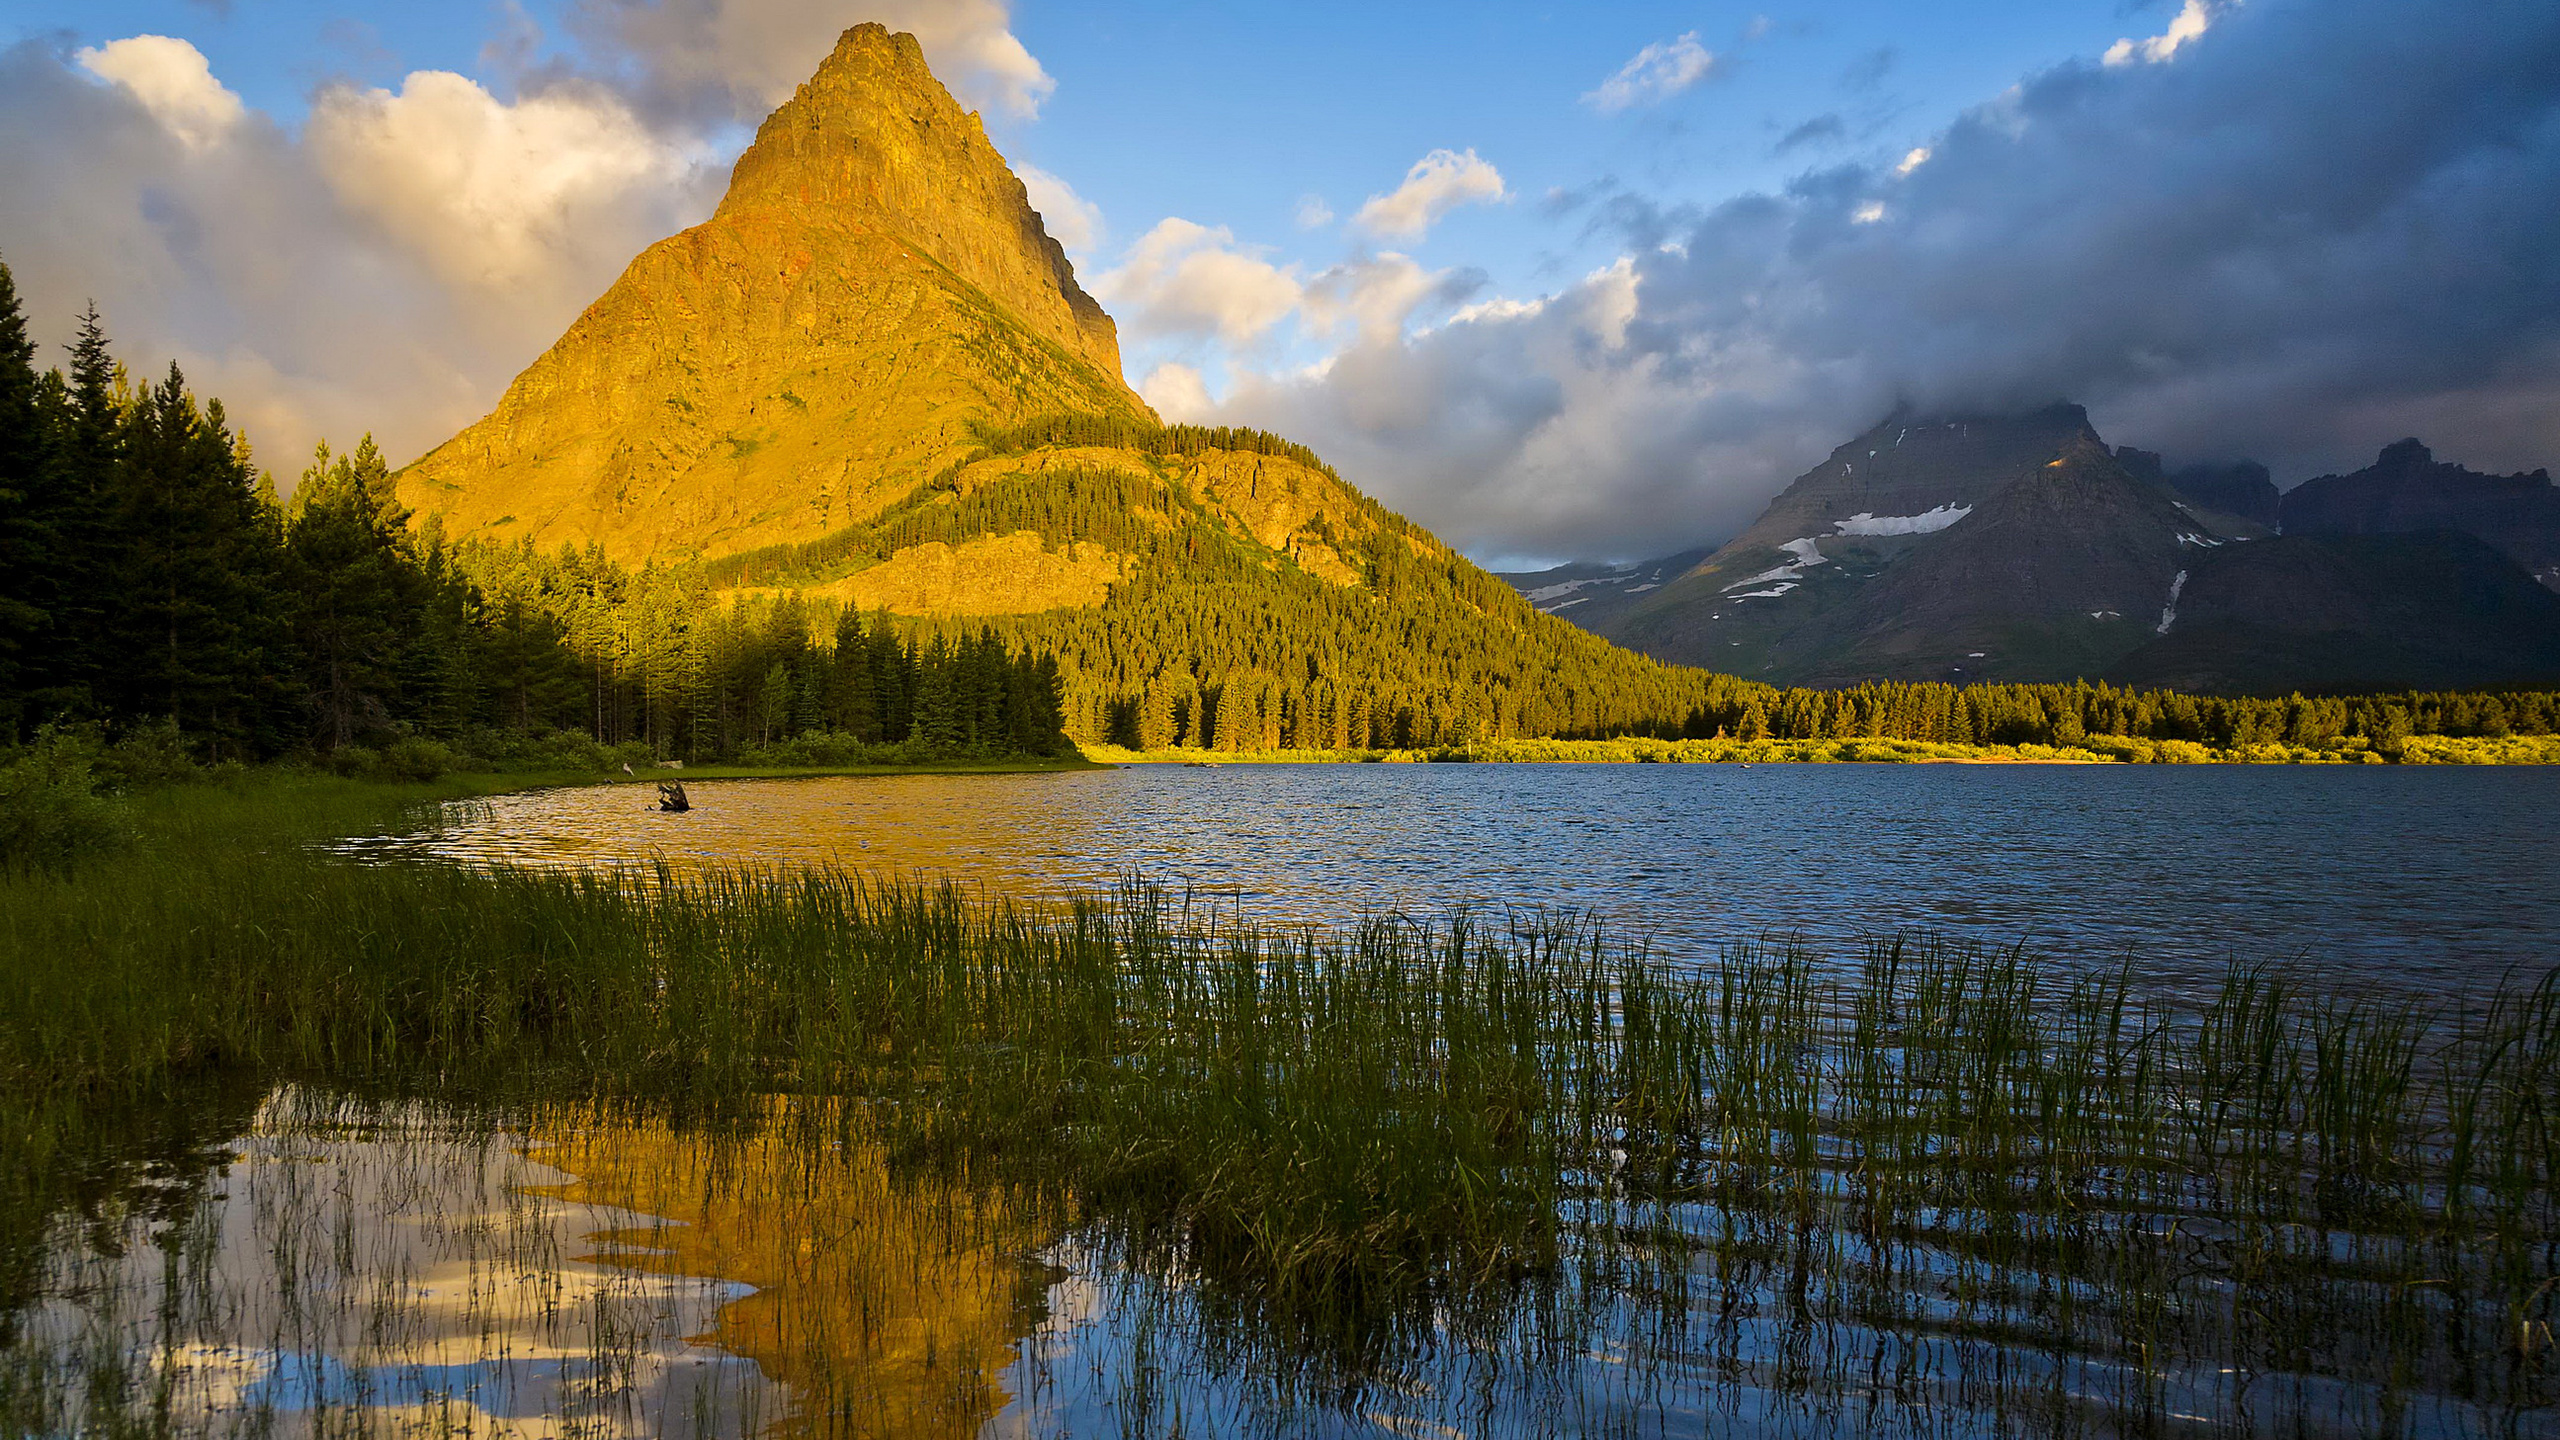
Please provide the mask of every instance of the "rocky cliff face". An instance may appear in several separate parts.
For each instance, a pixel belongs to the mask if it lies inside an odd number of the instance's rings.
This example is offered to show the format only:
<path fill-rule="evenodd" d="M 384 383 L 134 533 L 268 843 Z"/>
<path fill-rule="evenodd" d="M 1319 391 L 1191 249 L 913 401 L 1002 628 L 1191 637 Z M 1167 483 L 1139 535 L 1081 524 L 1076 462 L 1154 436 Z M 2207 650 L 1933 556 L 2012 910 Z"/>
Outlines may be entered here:
<path fill-rule="evenodd" d="M 2441 529 L 2465 533 L 2498 548 L 2550 587 L 2560 591 L 2560 493 L 2545 470 L 2496 477 L 2438 461 L 2420 440 L 2407 439 L 2385 447 L 2374 465 L 2353 474 L 2321 476 L 2284 494 L 2281 515 L 2286 535 L 2371 535 Z"/>
<path fill-rule="evenodd" d="M 2136 646 L 2162 610 L 2186 554 L 2223 539 L 2160 487 L 2129 474 L 2099 439 L 2079 406 L 2059 405 L 2017 415 L 1895 416 L 1842 447 L 1787 488 L 1748 531 L 1618 618 L 1611 636 L 1656 656 L 1783 682 L 1838 683 L 1870 678 L 1950 680 L 2040 678 L 2057 670 L 2086 674 Z"/>
<path fill-rule="evenodd" d="M 2110 680 L 2212 693 L 2260 693 L 2472 688 L 2549 683 L 2560 679 L 2560 597 L 2539 585 L 2510 559 L 2482 541 L 2443 529 L 2396 535 L 2296 535 L 2222 548 L 2200 558 L 2180 596 L 2177 625 L 2107 669 Z"/>
<path fill-rule="evenodd" d="M 2540 551 L 2542 504 L 2560 504 L 2544 475 L 2488 477 L 2437 464 L 2415 441 L 2392 447 L 2371 471 L 2313 482 L 2282 498 L 2287 535 L 2272 537 L 2279 498 L 2264 467 L 2248 462 L 2166 471 L 2157 453 L 2105 446 L 2077 407 L 2059 406 L 2017 416 L 1896 417 L 1843 447 L 1778 497 L 1751 530 L 1649 597 L 1588 610 L 1598 632 L 1656 655 L 1782 683 L 1842 685 L 1868 680 L 2053 681 L 2087 678 L 2224 693 L 2498 686 L 2560 679 L 2560 602 L 2509 556 Z M 1643 567 L 1554 582 L 1557 599 Z M 2453 530 L 2502 523 L 2506 534 L 2473 539 Z"/>
<path fill-rule="evenodd" d="M 930 73 L 915 37 L 869 23 L 848 30 L 817 73 L 763 123 L 753 144 L 739 159 L 714 221 L 823 216 L 835 224 L 855 223 L 904 238 L 1049 338 L 1110 377 L 1121 374 L 1116 331 L 1107 313 L 1080 288 L 1061 245 L 1047 234 L 1021 183 L 990 144 L 977 115 L 963 111 Z"/>
<path fill-rule="evenodd" d="M 1120 377 L 1116 335 L 979 126 L 930 75 L 913 38 L 866 24 L 848 32 L 814 77 L 763 125 L 711 220 L 650 247 L 507 392 L 494 412 L 401 474 L 401 498 L 420 515 L 441 515 L 446 534 L 553 545 L 595 541 L 619 559 L 704 557 L 813 538 L 874 517 L 971 452 L 977 428 L 1057 412 L 1153 419 Z"/>
<path fill-rule="evenodd" d="M 2209 523 L 2219 522 L 2222 528 L 2245 531 L 2252 539 L 2274 534 L 2280 523 L 2280 498 L 2267 467 L 2254 461 L 2194 464 L 2174 471 L 2166 470 L 2158 453 L 2120 445 L 2114 454 L 2131 474 L 2168 490 L 2182 503 L 2204 514 Z"/>

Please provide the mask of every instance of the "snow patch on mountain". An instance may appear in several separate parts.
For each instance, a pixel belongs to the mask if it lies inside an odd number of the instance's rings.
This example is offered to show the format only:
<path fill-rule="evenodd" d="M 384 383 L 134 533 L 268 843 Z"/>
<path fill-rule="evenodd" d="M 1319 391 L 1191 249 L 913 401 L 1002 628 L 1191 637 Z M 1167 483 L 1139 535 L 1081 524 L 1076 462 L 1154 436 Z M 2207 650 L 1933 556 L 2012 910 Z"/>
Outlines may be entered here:
<path fill-rule="evenodd" d="M 1725 586 L 1723 591 L 1732 599 L 1773 598 L 1795 588 L 1804 570 L 1829 562 L 1820 552 L 1817 539 L 1807 537 L 1787 541 L 1778 548 L 1794 558 L 1784 564 Z M 1774 588 L 1738 594 L 1732 594 L 1745 586 L 1777 582 Z"/>
<path fill-rule="evenodd" d="M 1960 506 L 1949 503 L 1914 516 L 1877 516 L 1869 512 L 1862 512 L 1835 523 L 1836 533 L 1843 535 L 1874 536 L 1917 535 L 1935 533 L 1950 527 L 1970 514 L 1973 507 L 1969 505 Z"/>
<path fill-rule="evenodd" d="M 2155 633 L 2162 635 L 2169 633 L 2175 618 L 2178 599 L 2188 578 L 2188 572 L 2182 569 L 2176 573 Z"/>

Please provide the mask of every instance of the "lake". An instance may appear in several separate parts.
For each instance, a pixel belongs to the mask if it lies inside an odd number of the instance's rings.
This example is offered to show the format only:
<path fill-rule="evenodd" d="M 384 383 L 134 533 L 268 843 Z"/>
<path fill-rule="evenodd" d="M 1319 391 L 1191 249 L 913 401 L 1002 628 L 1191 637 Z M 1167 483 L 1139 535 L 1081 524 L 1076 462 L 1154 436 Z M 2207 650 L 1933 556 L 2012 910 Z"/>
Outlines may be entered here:
<path fill-rule="evenodd" d="M 580 871 L 830 866 L 1038 900 L 1150 878 L 1221 914 L 1312 925 L 1460 909 L 1583 915 L 1672 965 L 1599 990 L 1497 957 L 1398 964 L 1397 975 L 1511 976 L 1481 988 L 1388 985 L 1349 958 L 1227 965 L 1210 942 L 1095 944 L 1096 1053 L 1053 1048 L 1035 1017 L 1080 1014 L 1073 985 L 1003 1009 L 1047 971 L 1006 961 L 947 1023 L 881 1021 L 871 1085 L 797 1088 L 791 1068 L 827 1051 L 775 1040 L 770 1069 L 725 1063 L 663 1094 L 585 1056 L 513 1092 L 433 1066 L 141 1095 L 68 1129 L 75 1198 L 0 1242 L 11 1313 L 0 1339 L 0 1429 L 31 1434 L 1026 1435 L 2559 1435 L 2560 995 L 2509 996 L 2447 1033 L 2388 999 L 2392 990 L 2475 991 L 2560 958 L 2560 770 L 2272 767 L 1235 765 L 1036 774 L 697 781 L 689 814 L 658 814 L 646 783 L 550 789 L 451 804 L 333 848 L 356 862 Z M 2035 950 L 2068 972 L 2135 963 L 2138 987 L 2208 994 L 2228 959 L 2295 961 L 2328 983 L 2216 1011 L 2054 986 L 2025 1013 L 2013 969 L 1923 953 L 1885 991 L 1797 987 L 1765 957 L 1686 975 L 1755 940 L 1800 937 L 1823 965 L 1873 937 L 1918 931 Z M 670 941 L 624 1024 L 659 1006 L 707 1024 L 683 979 L 850 974 L 855 924 L 786 955 L 773 928 Z M 1342 1292 L 1272 1290 L 1194 1200 L 1251 1180 L 1270 1234 L 1358 1235 Z M 967 966 L 959 931 L 934 930 L 861 989 L 815 989 L 793 1015 L 891 1016 Z M 1545 1174 L 1528 1240 L 1444 1253 L 1397 1229 L 1290 1230 L 1304 1215 L 1448 1214 L 1453 1232 L 1499 1237 L 1498 1182 Z M 2484 1140 L 2456 1165 L 2439 1119 L 2466 1103 Z M 540 958 L 574 984 L 576 930 Z M 620 904 L 682 892 L 564 886 Z"/>
<path fill-rule="evenodd" d="M 1737 941 L 1794 936 L 1826 950 L 1901 931 L 1934 930 L 2095 966 L 2125 958 L 2167 980 L 2240 959 L 2302 962 L 2322 973 L 2433 987 L 2477 985 L 2560 956 L 2560 768 L 1720 765 L 1237 765 L 1212 768 L 1148 766 L 1054 775 L 866 777 L 692 783 L 692 813 L 659 815 L 633 786 L 551 789 L 451 805 L 414 832 L 348 841 L 350 854 L 541 867 L 831 863 L 1041 896 L 1106 886 L 1128 872 L 1227 898 L 1255 918 L 1326 922 L 1381 908 L 1434 914 L 1460 905 L 1581 910 L 1668 959 L 1698 961 Z"/>

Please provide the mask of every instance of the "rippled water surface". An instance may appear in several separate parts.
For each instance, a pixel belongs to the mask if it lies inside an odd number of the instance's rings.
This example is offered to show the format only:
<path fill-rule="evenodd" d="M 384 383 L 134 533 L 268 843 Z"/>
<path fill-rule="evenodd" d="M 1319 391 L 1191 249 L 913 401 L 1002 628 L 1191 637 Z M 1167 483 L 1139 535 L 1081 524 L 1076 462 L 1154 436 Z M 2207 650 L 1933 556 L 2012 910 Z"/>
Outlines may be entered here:
<path fill-rule="evenodd" d="M 414 833 L 348 842 L 360 854 L 541 866 L 839 863 L 878 872 L 953 878 L 1007 893 L 1052 894 L 1105 884 L 1127 872 L 1233 897 L 1258 917 L 1325 921 L 1384 906 L 1436 912 L 1454 905 L 1574 907 L 1681 959 L 1759 935 L 1799 935 L 1824 945 L 1922 927 L 2094 961 L 2134 952 L 2146 963 L 2185 969 L 2231 957 L 2302 960 L 2334 973 L 2428 984 L 2486 983 L 2510 966 L 2560 961 L 2560 769 L 2035 766 L 1241 765 L 1206 768 L 1152 766 L 1054 775 L 921 776 L 693 782 L 691 814 L 656 814 L 647 788 L 622 785 L 534 792 L 451 806 Z"/>

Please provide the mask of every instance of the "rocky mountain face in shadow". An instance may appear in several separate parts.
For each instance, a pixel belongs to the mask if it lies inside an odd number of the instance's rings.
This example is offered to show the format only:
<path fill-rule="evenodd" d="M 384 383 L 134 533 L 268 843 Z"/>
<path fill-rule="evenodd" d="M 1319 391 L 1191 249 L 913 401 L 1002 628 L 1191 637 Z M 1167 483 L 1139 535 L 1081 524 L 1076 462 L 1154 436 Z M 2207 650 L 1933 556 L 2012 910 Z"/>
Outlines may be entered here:
<path fill-rule="evenodd" d="M 2459 531 L 2491 544 L 2555 590 L 2560 590 L 2560 492 L 2545 469 L 2503 476 L 2485 474 L 2435 460 L 2427 446 L 2413 438 L 2384 447 L 2374 465 L 2347 475 L 2323 475 L 2284 494 L 2281 518 L 2285 535 L 2375 535 L 2431 530 Z"/>
<path fill-rule="evenodd" d="M 1583 628 L 1603 635 L 1649 594 L 1680 578 L 1710 555 L 1716 547 L 1705 546 L 1626 566 L 1597 562 L 1575 562 L 1534 572 L 1496 572 L 1546 614 L 1564 616 Z"/>
<path fill-rule="evenodd" d="M 1786 683 L 1837 684 L 1875 678 L 1949 680 L 2038 678 L 2057 671 L 2086 673 L 2135 647 L 2166 606 L 2184 557 L 2225 540 L 2158 485 L 2135 478 L 2103 443 L 2079 406 L 2059 405 L 2016 415 L 1925 416 L 1899 413 L 1849 443 L 1790 485 L 1742 535 L 1627 611 L 1609 634 L 1654 656 Z"/>
<path fill-rule="evenodd" d="M 2253 461 L 2195 464 L 2173 471 L 2165 471 L 2160 454 L 2122 445 L 2115 450 L 2116 458 L 2134 475 L 2167 489 L 2181 502 L 2205 514 L 2212 521 L 2237 534 L 2255 526 L 2257 534 L 2274 534 L 2280 527 L 2280 494 L 2266 466 Z"/>
<path fill-rule="evenodd" d="M 1864 681 L 2117 679 L 2226 692 L 2505 685 L 2560 677 L 2560 601 L 2515 562 L 2542 558 L 2545 476 L 2488 477 L 2433 463 L 2422 447 L 2396 445 L 2373 471 L 2325 479 L 2280 498 L 2265 467 L 2246 461 L 2167 470 L 2155 452 L 2106 446 L 2078 406 L 2060 405 L 2009 416 L 1893 416 L 1794 481 L 1745 533 L 1671 579 L 1581 606 L 1571 600 L 1619 575 L 1659 575 L 1666 563 L 1515 579 L 1565 616 L 1654 656 L 1780 683 L 1838 686 Z"/>
<path fill-rule="evenodd" d="M 2437 530 L 2386 536 L 2288 536 L 2224 548 L 2198 561 L 2181 595 L 2175 627 L 2107 668 L 2109 679 L 2210 693 L 2476 688 L 2540 683 L 2560 678 L 2560 598 L 2491 546 L 2454 531 Z"/>

